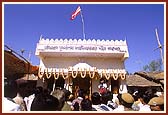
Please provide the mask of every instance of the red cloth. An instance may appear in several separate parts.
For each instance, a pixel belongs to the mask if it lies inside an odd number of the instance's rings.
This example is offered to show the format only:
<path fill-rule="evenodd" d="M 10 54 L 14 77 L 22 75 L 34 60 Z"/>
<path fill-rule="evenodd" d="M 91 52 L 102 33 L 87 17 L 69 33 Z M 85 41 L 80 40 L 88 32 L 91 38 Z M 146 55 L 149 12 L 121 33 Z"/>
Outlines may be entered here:
<path fill-rule="evenodd" d="M 107 88 L 103 88 L 103 87 L 99 89 L 100 94 L 106 93 L 107 92 Z"/>
<path fill-rule="evenodd" d="M 71 15 L 71 20 L 74 20 L 78 14 L 79 14 L 81 10 L 80 6 L 79 5 L 75 12 Z"/>

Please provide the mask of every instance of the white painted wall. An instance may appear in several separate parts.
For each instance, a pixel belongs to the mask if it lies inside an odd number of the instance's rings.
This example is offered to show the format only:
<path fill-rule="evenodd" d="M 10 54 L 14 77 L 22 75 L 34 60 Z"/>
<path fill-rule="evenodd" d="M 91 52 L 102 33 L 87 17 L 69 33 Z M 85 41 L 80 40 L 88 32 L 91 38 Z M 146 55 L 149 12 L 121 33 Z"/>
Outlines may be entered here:
<path fill-rule="evenodd" d="M 69 58 L 65 57 L 47 57 L 43 58 L 40 62 L 40 67 L 49 68 L 67 68 L 71 66 L 72 67 L 77 64 L 80 63 L 86 63 L 93 67 L 96 67 L 98 69 L 122 69 L 126 68 L 124 66 L 124 62 L 117 58 L 77 58 L 79 57 L 74 58 L 68 57 Z"/>
<path fill-rule="evenodd" d="M 73 39 L 75 40 L 65 40 L 59 39 L 61 40 L 55 39 L 56 40 L 50 39 L 52 40 L 46 39 L 46 40 L 41 37 L 40 38 L 39 43 L 37 43 L 36 54 L 40 59 L 40 68 L 65 68 L 72 67 L 77 64 L 80 63 L 86 63 L 92 67 L 96 67 L 98 69 L 125 69 L 124 62 L 125 59 L 129 57 L 129 55 L 126 40 L 125 41 L 119 40 L 121 41 L 115 40 L 116 41 L 110 40 L 112 41 L 106 40 L 99 41 L 101 40 L 82 40 L 84 41 Z M 89 50 L 90 51 L 82 50 L 78 50 L 64 49 L 60 50 L 61 46 L 66 46 L 66 45 L 75 47 L 76 45 L 81 46 L 89 46 L 93 47 L 94 46 L 98 48 L 101 46 L 107 47 L 111 46 L 110 47 L 114 46 L 115 47 L 120 47 L 121 50 L 126 52 L 122 52 L 117 50 L 112 51 L 104 50 L 106 51 L 100 50 L 95 50 L 97 51 Z M 125 80 L 120 80 L 119 93 L 123 93 L 127 92 L 127 88 Z M 98 87 L 99 81 L 100 80 L 92 79 L 92 92 L 98 91 Z M 58 49 L 45 49 L 45 45 L 46 47 L 47 45 L 55 47 L 56 47 L 57 45 Z M 68 82 L 66 79 L 65 83 L 65 87 L 68 88 Z M 98 54 L 98 58 L 97 56 L 93 56 L 93 53 L 97 53 Z M 75 57 L 74 53 L 75 54 L 80 51 L 82 51 L 77 55 Z M 61 57 L 61 56 L 63 53 L 65 57 Z M 81 53 L 83 52 L 87 53 L 85 54 Z"/>
<path fill-rule="evenodd" d="M 92 82 L 92 93 L 95 92 L 99 92 L 98 88 L 99 82 L 99 80 L 93 79 Z"/>

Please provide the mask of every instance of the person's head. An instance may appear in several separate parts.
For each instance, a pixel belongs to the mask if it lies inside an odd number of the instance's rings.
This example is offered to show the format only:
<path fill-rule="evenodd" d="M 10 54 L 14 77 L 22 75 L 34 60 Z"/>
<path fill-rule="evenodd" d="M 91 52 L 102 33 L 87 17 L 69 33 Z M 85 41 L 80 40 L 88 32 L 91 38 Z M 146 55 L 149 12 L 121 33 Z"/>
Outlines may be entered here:
<path fill-rule="evenodd" d="M 112 93 L 110 92 L 105 92 L 107 93 L 103 93 L 101 96 L 101 103 L 106 104 L 109 102 L 107 101 L 112 101 Z"/>
<path fill-rule="evenodd" d="M 28 84 L 28 81 L 22 79 L 19 79 L 15 80 L 15 81 L 17 85 L 17 93 L 21 94 L 19 95 L 23 97 L 28 96 L 26 95 L 27 91 L 26 93 L 26 88 Z"/>
<path fill-rule="evenodd" d="M 164 109 L 164 98 L 160 97 L 154 97 L 149 101 L 148 105 L 150 105 L 151 110 L 154 111 L 163 111 Z"/>
<path fill-rule="evenodd" d="M 17 83 L 14 81 L 7 81 L 7 84 L 5 84 L 4 89 L 4 96 L 7 97 L 14 98 L 17 94 Z"/>
<path fill-rule="evenodd" d="M 87 99 L 83 99 L 81 103 L 81 110 L 84 111 L 91 111 L 92 109 L 92 104 L 91 100 Z"/>
<path fill-rule="evenodd" d="M 34 89 L 34 94 L 37 95 L 43 93 L 43 87 L 39 86 Z"/>
<path fill-rule="evenodd" d="M 80 97 L 85 98 L 84 91 L 83 89 L 79 89 L 78 91 L 78 95 L 76 96 Z"/>
<path fill-rule="evenodd" d="M 92 92 L 91 98 L 93 105 L 96 105 L 100 104 L 100 98 L 101 98 L 99 93 L 98 92 L 94 92 L 93 94 Z"/>
<path fill-rule="evenodd" d="M 75 98 L 73 94 L 70 94 L 69 98 L 67 99 L 72 102 Z"/>
<path fill-rule="evenodd" d="M 149 98 L 153 98 L 154 96 L 154 94 L 151 88 L 150 88 L 146 90 L 144 94 L 148 96 Z"/>
<path fill-rule="evenodd" d="M 116 87 L 113 87 L 113 91 L 112 89 L 113 94 L 118 94 L 118 87 L 114 86 Z"/>
<path fill-rule="evenodd" d="M 52 94 L 55 98 L 56 97 L 59 101 L 59 109 L 61 110 L 65 102 L 65 95 L 64 91 L 60 89 L 57 89 L 53 91 Z"/>
<path fill-rule="evenodd" d="M 118 97 L 120 104 L 121 104 L 125 107 L 127 108 L 131 108 L 132 104 L 134 103 L 134 99 L 132 95 L 128 93 L 122 93 L 124 94 L 119 94 Z"/>
<path fill-rule="evenodd" d="M 71 94 L 72 93 L 68 90 L 64 89 L 63 90 L 65 94 L 65 101 L 68 101 Z"/>
<path fill-rule="evenodd" d="M 45 99 L 44 110 L 49 111 L 54 111 L 59 110 L 59 105 L 58 107 L 59 103 L 59 100 L 58 99 L 51 95 L 47 95 L 47 98 Z"/>
<path fill-rule="evenodd" d="M 142 103 L 144 104 L 148 104 L 149 100 L 150 102 L 150 97 L 145 94 L 142 94 L 140 98 Z"/>
<path fill-rule="evenodd" d="M 79 108 L 79 104 L 80 103 L 76 102 L 75 103 L 73 106 L 73 111 L 79 111 L 80 107 Z"/>
<path fill-rule="evenodd" d="M 106 83 L 106 79 L 102 77 L 100 80 L 100 83 Z"/>
<path fill-rule="evenodd" d="M 51 91 L 48 87 L 47 89 L 43 89 L 43 93 L 46 94 L 50 94 L 51 92 Z"/>
<path fill-rule="evenodd" d="M 60 109 L 57 107 L 59 107 L 59 103 L 58 99 L 53 96 L 48 94 L 49 95 L 43 95 L 43 93 L 37 95 L 36 96 L 33 101 L 31 107 L 31 111 L 56 111 Z"/>

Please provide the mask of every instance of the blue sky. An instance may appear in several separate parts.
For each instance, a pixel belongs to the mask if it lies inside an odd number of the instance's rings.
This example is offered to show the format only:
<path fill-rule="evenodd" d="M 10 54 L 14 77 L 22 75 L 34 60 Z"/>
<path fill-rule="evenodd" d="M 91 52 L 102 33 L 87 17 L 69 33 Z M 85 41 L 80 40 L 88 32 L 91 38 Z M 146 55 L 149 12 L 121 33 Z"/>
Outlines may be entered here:
<path fill-rule="evenodd" d="M 125 62 L 125 67 L 127 71 L 133 73 L 133 72 L 141 70 L 143 66 L 147 64 L 152 61 L 160 58 L 160 50 L 153 51 L 158 45 L 155 34 L 155 29 L 157 26 L 160 40 L 162 45 L 164 42 L 164 4 L 107 4 L 80 4 L 84 18 L 86 39 L 94 39 L 125 40 L 126 38 L 129 52 L 129 58 Z M 19 53 L 21 49 L 24 49 L 25 51 L 23 55 L 28 59 L 29 52 L 32 52 L 30 60 L 33 65 L 39 65 L 39 59 L 35 55 L 36 45 L 38 42 L 41 34 L 46 38 L 79 39 L 83 39 L 82 28 L 82 24 L 80 16 L 77 16 L 74 21 L 70 20 L 72 12 L 74 12 L 79 4 L 5 4 L 4 9 L 4 44 L 7 45 Z"/>

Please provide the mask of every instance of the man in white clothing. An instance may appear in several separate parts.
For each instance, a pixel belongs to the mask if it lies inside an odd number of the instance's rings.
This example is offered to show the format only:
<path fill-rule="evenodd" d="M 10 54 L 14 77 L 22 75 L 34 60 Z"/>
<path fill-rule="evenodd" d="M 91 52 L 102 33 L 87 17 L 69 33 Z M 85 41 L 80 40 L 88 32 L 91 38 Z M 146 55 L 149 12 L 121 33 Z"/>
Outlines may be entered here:
<path fill-rule="evenodd" d="M 11 100 L 7 99 L 9 98 L 4 97 L 3 100 L 3 108 L 4 112 L 15 111 L 20 111 L 21 108 L 20 105 L 17 104 Z"/>

